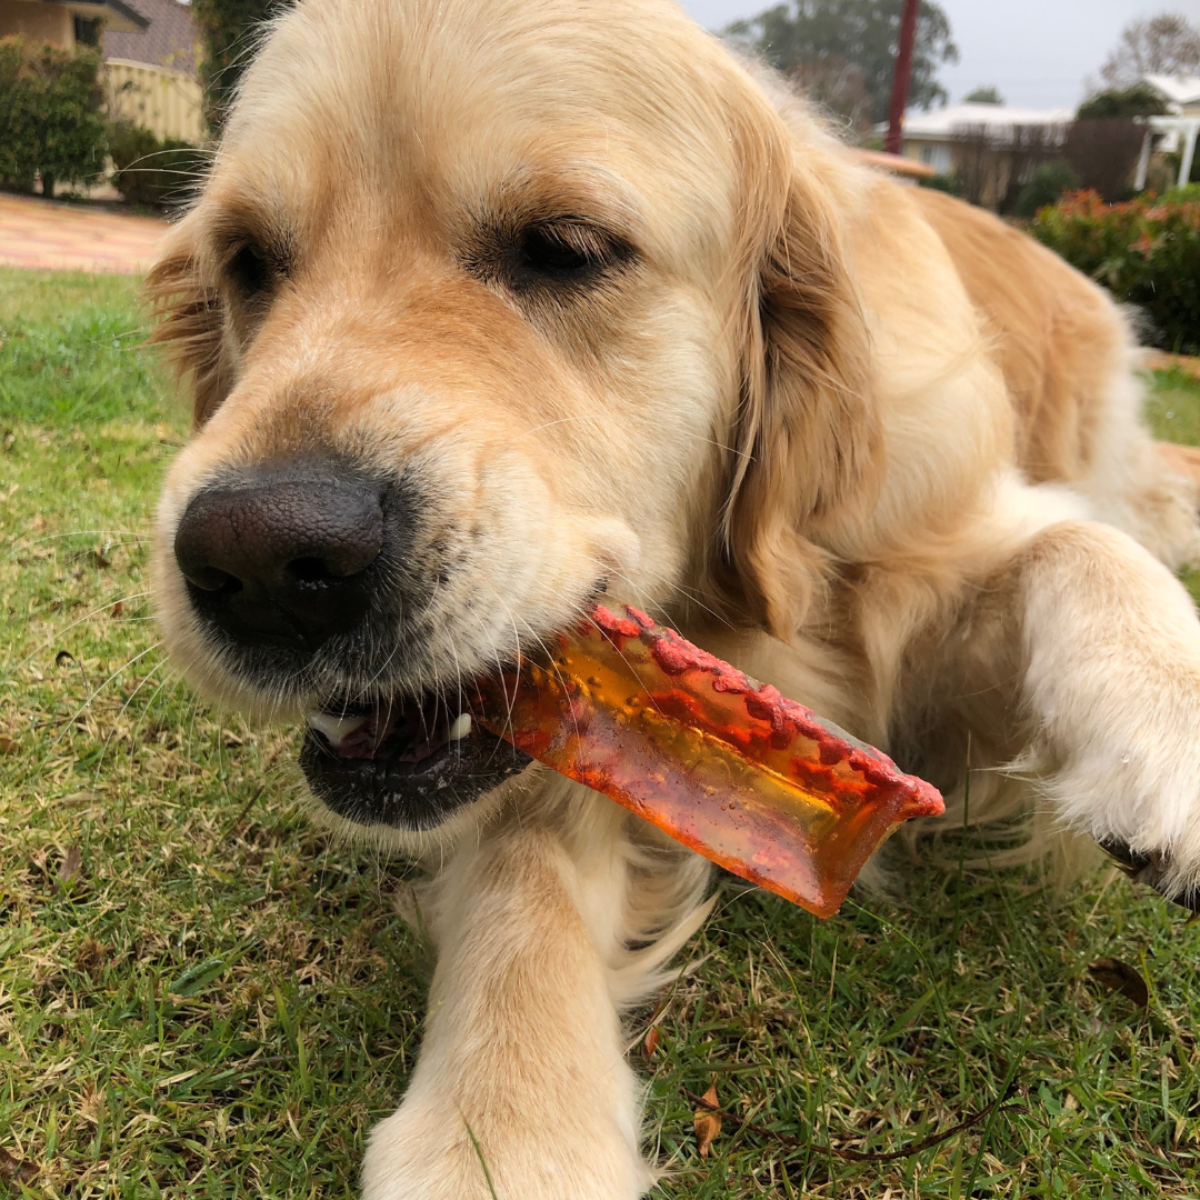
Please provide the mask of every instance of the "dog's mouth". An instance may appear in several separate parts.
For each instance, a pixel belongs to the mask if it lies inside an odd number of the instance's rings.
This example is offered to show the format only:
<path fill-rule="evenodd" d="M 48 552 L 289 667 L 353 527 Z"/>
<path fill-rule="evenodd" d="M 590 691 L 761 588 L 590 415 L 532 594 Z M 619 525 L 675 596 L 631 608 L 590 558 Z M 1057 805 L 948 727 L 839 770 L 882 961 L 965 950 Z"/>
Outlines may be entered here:
<path fill-rule="evenodd" d="M 529 757 L 482 728 L 461 696 L 429 691 L 418 695 L 395 695 L 368 701 L 337 697 L 309 714 L 300 763 L 313 794 L 338 815 L 360 824 L 426 831 L 442 823 L 457 809 L 483 795 L 530 764 Z"/>

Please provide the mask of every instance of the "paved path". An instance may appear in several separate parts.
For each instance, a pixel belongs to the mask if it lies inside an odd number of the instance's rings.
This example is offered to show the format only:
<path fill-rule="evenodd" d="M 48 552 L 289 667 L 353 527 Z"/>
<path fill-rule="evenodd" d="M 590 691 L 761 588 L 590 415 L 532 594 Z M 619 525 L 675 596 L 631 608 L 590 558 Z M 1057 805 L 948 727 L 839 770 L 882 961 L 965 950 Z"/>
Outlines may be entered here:
<path fill-rule="evenodd" d="M 116 213 L 81 205 L 59 203 L 28 197 L 0 194 L 0 265 L 20 268 L 130 274 L 144 272 L 155 257 L 156 247 L 168 228 L 166 221 Z"/>
<path fill-rule="evenodd" d="M 1169 370 L 1176 367 L 1200 381 L 1200 358 L 1173 354 L 1151 350 L 1146 354 L 1146 364 L 1150 369 L 1159 370 Z"/>

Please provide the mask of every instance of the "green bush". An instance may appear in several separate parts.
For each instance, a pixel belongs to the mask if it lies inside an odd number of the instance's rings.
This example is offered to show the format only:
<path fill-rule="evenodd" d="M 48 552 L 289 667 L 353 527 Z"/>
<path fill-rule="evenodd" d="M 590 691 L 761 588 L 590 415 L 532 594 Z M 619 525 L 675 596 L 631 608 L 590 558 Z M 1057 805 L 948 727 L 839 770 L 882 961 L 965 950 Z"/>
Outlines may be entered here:
<path fill-rule="evenodd" d="M 961 197 L 963 188 L 960 181 L 955 174 L 937 174 L 930 177 L 918 179 L 919 186 L 944 192 L 955 197 Z"/>
<path fill-rule="evenodd" d="M 1169 111 L 1166 101 L 1155 89 L 1145 82 L 1140 82 L 1124 89 L 1110 89 L 1094 94 L 1079 106 L 1076 116 L 1080 120 L 1124 119 L 1165 114 Z"/>
<path fill-rule="evenodd" d="M 1057 159 L 1040 165 L 1033 170 L 1028 181 L 1021 190 L 1014 209 L 1014 215 L 1024 218 L 1031 218 L 1043 207 L 1056 203 L 1067 192 L 1079 189 L 1079 179 L 1072 167 L 1063 159 Z"/>
<path fill-rule="evenodd" d="M 124 122 L 110 127 L 109 142 L 114 169 L 112 184 L 128 202 L 161 209 L 179 207 L 189 200 L 201 179 L 205 163 L 204 152 L 190 143 L 169 139 L 161 141 L 150 131 Z"/>
<path fill-rule="evenodd" d="M 1161 197 L 1161 203 L 1179 203 L 1190 202 L 1195 203 L 1200 202 L 1200 183 L 1190 183 L 1182 185 L 1177 185 L 1168 189 Z"/>
<path fill-rule="evenodd" d="M 94 182 L 102 175 L 106 154 L 106 127 L 102 115 L 103 96 L 98 77 L 101 56 L 92 49 L 63 50 L 19 35 L 0 39 L 0 182 L 19 187 L 30 187 L 35 177 L 40 175 L 43 195 L 52 196 L 56 183 L 86 185 Z"/>
<path fill-rule="evenodd" d="M 1096 192 L 1087 191 L 1070 194 L 1059 203 L 1039 210 L 1030 228 L 1035 237 L 1076 267 L 1108 288 L 1119 300 L 1140 306 L 1151 324 L 1149 340 L 1163 348 L 1187 354 L 1200 354 L 1200 200 L 1166 201 L 1149 194 L 1126 203 L 1107 205 Z"/>
<path fill-rule="evenodd" d="M 241 74 L 257 50 L 263 28 L 270 18 L 289 6 L 293 0 L 193 0 L 190 13 L 200 32 L 205 47 L 200 72 L 205 94 L 205 120 L 215 134 L 221 130 Z"/>

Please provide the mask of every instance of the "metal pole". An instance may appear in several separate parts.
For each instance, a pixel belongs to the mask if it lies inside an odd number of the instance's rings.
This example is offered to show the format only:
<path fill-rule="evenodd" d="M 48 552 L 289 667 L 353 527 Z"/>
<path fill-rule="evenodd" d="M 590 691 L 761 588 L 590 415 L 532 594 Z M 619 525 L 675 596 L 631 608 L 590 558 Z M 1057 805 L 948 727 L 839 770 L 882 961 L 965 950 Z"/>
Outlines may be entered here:
<path fill-rule="evenodd" d="M 907 104 L 911 74 L 912 58 L 920 0 L 904 0 L 897 56 L 888 119 L 889 124 L 885 147 L 889 153 L 900 154 L 903 146 L 902 119 Z"/>

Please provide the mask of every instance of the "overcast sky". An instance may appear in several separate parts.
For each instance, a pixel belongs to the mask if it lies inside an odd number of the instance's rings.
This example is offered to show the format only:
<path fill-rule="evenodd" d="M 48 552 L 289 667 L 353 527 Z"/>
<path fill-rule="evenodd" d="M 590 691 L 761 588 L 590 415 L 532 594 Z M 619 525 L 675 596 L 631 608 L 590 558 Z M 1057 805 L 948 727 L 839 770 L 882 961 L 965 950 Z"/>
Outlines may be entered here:
<path fill-rule="evenodd" d="M 1200 25 L 1200 0 L 953 0 L 938 0 L 948 16 L 960 54 L 959 64 L 942 66 L 938 76 L 955 103 L 978 85 L 995 84 L 1009 104 L 1030 107 L 1075 106 L 1083 97 L 1084 77 L 1096 74 L 1127 21 L 1165 11 L 1176 11 Z M 713 30 L 772 6 L 776 0 L 682 0 L 684 7 L 702 24 Z"/>

